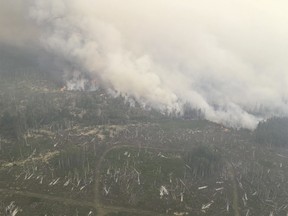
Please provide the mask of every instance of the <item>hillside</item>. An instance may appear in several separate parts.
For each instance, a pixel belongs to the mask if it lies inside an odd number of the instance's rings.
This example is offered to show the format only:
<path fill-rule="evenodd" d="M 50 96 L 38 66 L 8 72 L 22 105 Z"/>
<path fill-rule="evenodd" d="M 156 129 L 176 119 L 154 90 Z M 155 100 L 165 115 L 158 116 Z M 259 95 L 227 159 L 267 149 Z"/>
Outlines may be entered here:
<path fill-rule="evenodd" d="M 237 215 L 287 215 L 287 204 L 288 152 L 284 145 L 275 145 L 264 137 L 265 142 L 259 138 L 260 127 L 255 133 L 247 130 L 237 130 L 207 121 L 194 114 L 183 117 L 176 114 L 167 114 L 143 106 L 122 96 L 113 96 L 101 88 L 96 91 L 62 91 L 60 84 L 40 75 L 26 72 L 16 76 L 8 76 L 0 81 L 0 215 L 90 215 Z"/>

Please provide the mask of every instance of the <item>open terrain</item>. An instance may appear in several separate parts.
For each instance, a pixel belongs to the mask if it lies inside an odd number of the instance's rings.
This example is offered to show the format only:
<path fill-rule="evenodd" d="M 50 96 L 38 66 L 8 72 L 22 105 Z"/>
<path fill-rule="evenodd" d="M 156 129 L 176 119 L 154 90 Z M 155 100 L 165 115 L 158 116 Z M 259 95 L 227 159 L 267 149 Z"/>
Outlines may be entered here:
<path fill-rule="evenodd" d="M 9 85 L 1 79 L 0 105 L 0 215 L 28 216 L 33 215 L 76 215 L 126 215 L 236 215 L 257 215 L 288 215 L 288 197 L 288 151 L 284 146 L 259 141 L 254 131 L 232 129 L 204 120 L 197 111 L 189 112 L 183 117 L 175 113 L 165 114 L 152 109 L 145 109 L 139 104 L 132 104 L 123 96 L 113 96 L 100 89 L 93 92 L 71 91 L 61 91 L 61 87 L 41 79 L 36 79 L 32 82 L 28 76 L 21 79 L 11 79 Z"/>

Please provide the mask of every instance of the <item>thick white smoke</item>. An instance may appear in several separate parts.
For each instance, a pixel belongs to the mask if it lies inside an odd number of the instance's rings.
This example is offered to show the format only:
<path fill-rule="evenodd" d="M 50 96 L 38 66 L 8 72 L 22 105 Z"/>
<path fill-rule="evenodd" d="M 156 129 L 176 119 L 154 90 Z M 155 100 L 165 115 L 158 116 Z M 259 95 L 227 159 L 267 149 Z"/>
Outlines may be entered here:
<path fill-rule="evenodd" d="M 266 0 L 262 1 L 238 0 L 205 0 L 201 1 L 191 0 L 84 0 L 37 0 L 33 5 L 30 11 L 30 15 L 39 25 L 43 43 L 47 49 L 66 59 L 70 66 L 63 70 L 82 71 L 108 87 L 129 95 L 140 101 L 161 109 L 180 110 L 182 104 L 188 102 L 194 107 L 202 109 L 205 113 L 207 119 L 236 127 L 244 127 L 252 129 L 256 126 L 258 121 L 271 115 L 287 115 L 288 75 L 288 28 L 287 1 L 278 1 Z"/>

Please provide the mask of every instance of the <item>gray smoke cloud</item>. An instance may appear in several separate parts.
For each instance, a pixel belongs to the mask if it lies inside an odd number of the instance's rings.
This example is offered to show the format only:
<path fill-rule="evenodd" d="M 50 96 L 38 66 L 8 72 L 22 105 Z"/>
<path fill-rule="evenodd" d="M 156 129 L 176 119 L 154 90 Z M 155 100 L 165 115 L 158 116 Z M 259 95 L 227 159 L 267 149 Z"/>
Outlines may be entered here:
<path fill-rule="evenodd" d="M 16 0 L 10 1 L 0 0 L 0 45 L 7 45 L 21 47 L 27 47 L 27 44 L 30 44 L 30 46 L 35 43 L 38 36 L 39 32 L 35 25 L 31 21 L 28 16 L 28 12 L 30 5 L 30 0 Z"/>
<path fill-rule="evenodd" d="M 32 29 L 37 29 L 31 37 L 41 41 L 42 46 L 47 50 L 65 60 L 64 74 L 70 74 L 75 81 L 75 75 L 83 73 L 96 80 L 102 85 L 128 95 L 150 106 L 167 110 L 181 110 L 182 104 L 188 102 L 193 107 L 203 110 L 207 119 L 235 127 L 255 128 L 258 122 L 273 115 L 287 115 L 288 85 L 288 28 L 287 1 L 279 1 L 266 0 L 262 1 L 236 0 L 205 0 L 201 1 L 191 0 L 147 0 L 143 1 L 135 0 L 40 0 L 32 2 L 27 1 L 25 7 L 29 8 L 30 23 L 36 22 Z"/>

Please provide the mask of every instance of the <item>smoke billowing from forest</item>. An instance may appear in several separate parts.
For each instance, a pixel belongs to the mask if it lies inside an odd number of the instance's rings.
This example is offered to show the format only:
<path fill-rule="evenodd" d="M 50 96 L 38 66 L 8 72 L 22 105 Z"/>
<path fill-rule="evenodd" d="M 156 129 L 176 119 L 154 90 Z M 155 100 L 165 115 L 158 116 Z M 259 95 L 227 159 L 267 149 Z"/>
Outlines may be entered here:
<path fill-rule="evenodd" d="M 96 81 L 101 86 L 113 89 L 151 106 L 161 109 L 180 110 L 184 103 L 189 103 L 193 108 L 202 109 L 207 119 L 236 127 L 255 128 L 259 120 L 275 115 L 288 115 L 288 87 L 288 28 L 287 1 L 281 0 L 277 1 L 221 0 L 217 1 L 209 0 L 200 1 L 192 0 L 141 0 L 54 0 L 22 1 L 16 0 L 12 8 L 10 3 L 0 3 L 13 10 L 13 15 L 0 13 L 1 20 L 11 20 L 0 24 L 0 39 L 2 43 L 17 44 L 23 47 L 27 46 L 27 41 L 32 41 L 59 59 L 58 65 L 59 77 L 66 79 L 70 89 L 79 85 L 70 83 L 79 79 L 83 83 L 87 79 Z M 12 21 L 14 32 L 5 32 Z M 17 26 L 23 26 L 20 31 Z"/>

